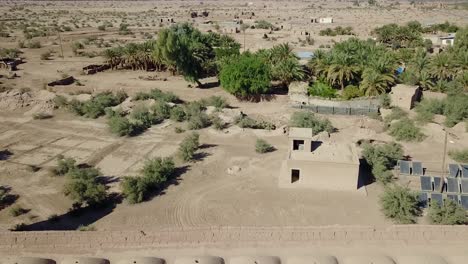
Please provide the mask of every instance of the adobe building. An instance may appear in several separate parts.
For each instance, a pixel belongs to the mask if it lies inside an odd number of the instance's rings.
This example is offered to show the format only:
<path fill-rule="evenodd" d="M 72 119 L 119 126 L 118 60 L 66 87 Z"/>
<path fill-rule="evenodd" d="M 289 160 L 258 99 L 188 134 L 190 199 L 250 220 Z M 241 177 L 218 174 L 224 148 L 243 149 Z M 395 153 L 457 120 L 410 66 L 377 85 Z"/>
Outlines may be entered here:
<path fill-rule="evenodd" d="M 399 107 L 405 110 L 410 110 L 414 107 L 416 103 L 420 101 L 422 96 L 422 90 L 417 86 L 413 86 L 402 84 L 398 84 L 394 86 L 389 94 L 391 99 L 391 105 Z"/>
<path fill-rule="evenodd" d="M 360 165 L 357 151 L 352 144 L 329 142 L 325 142 L 318 140 L 314 140 L 311 128 L 301 128 L 291 127 L 289 133 L 289 150 L 286 158 L 283 162 L 279 178 L 279 188 L 307 188 L 324 190 L 345 191 L 354 191 L 358 190 L 359 170 Z"/>

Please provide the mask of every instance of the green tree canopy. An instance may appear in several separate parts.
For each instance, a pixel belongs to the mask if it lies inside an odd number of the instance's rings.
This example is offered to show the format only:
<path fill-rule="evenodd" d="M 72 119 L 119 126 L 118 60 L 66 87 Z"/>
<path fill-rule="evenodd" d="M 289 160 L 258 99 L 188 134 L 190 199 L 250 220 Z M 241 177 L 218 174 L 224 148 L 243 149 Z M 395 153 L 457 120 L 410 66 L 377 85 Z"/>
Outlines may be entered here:
<path fill-rule="evenodd" d="M 384 215 L 389 218 L 400 224 L 410 224 L 416 222 L 416 217 L 420 212 L 418 205 L 418 201 L 417 194 L 407 188 L 397 185 L 392 186 L 388 186 L 385 190 L 384 194 L 382 195 L 380 201 Z"/>

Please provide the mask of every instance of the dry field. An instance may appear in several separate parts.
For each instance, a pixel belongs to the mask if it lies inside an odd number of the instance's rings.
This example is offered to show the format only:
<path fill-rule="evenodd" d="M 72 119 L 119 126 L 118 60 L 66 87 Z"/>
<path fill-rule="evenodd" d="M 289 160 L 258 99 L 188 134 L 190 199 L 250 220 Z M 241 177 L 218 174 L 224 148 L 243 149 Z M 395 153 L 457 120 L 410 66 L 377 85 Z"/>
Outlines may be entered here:
<path fill-rule="evenodd" d="M 39 49 L 22 49 L 26 63 L 20 65 L 15 79 L 0 78 L 0 87 L 10 87 L 17 90 L 28 90 L 26 97 L 0 98 L 0 150 L 7 149 L 12 153 L 6 160 L 0 160 L 0 184 L 12 187 L 12 193 L 20 195 L 16 203 L 31 211 L 14 219 L 7 210 L 0 210 L 0 230 L 5 230 L 19 223 L 29 224 L 44 221 L 38 228 L 52 228 L 73 229 L 81 225 L 93 224 L 98 230 L 147 229 L 166 227 L 233 226 L 381 225 L 385 226 L 391 224 L 379 210 L 378 199 L 383 187 L 373 184 L 366 187 L 367 196 L 357 193 L 278 189 L 277 179 L 281 164 L 286 155 L 287 139 L 281 127 L 274 131 L 243 129 L 232 126 L 220 132 L 211 128 L 200 130 L 202 148 L 198 154 L 196 163 L 182 164 L 181 176 L 160 195 L 139 205 L 129 205 L 124 202 L 109 210 L 90 213 L 78 218 L 66 215 L 73 202 L 63 195 L 64 178 L 50 176 L 49 168 L 56 166 L 56 156 L 62 155 L 96 166 L 108 177 L 110 192 L 120 192 L 119 178 L 137 174 L 146 158 L 172 156 L 187 132 L 180 134 L 174 133 L 175 124 L 170 121 L 154 126 L 140 136 L 128 138 L 117 138 L 108 131 L 105 118 L 88 119 L 60 110 L 55 110 L 53 119 L 34 120 L 31 114 L 50 109 L 49 93 L 66 94 L 80 94 L 123 90 L 131 96 L 140 91 L 149 91 L 152 87 L 173 92 L 183 100 L 191 101 L 214 95 L 225 97 L 236 111 L 270 120 L 279 126 L 286 125 L 293 110 L 288 107 L 287 95 L 277 95 L 271 100 L 258 103 L 241 102 L 217 87 L 204 89 L 188 88 L 188 83 L 181 77 L 168 74 L 139 71 L 108 71 L 91 75 L 80 75 L 81 69 L 86 65 L 103 62 L 103 57 L 88 58 L 72 55 L 71 42 L 91 37 L 102 38 L 104 43 L 115 45 L 133 41 L 141 42 L 147 32 L 152 35 L 161 27 L 159 17 L 172 18 L 177 22 L 190 20 L 190 11 L 210 10 L 209 20 L 219 21 L 221 29 L 226 31 L 251 50 L 270 47 L 277 43 L 290 42 L 296 50 L 312 50 L 346 37 L 319 37 L 318 31 L 327 27 L 352 26 L 358 37 L 367 38 L 374 27 L 393 22 L 404 23 L 413 19 L 424 23 L 438 23 L 446 21 L 461 24 L 468 24 L 468 10 L 442 8 L 430 9 L 415 8 L 406 3 L 391 6 L 385 2 L 384 7 L 354 7 L 352 2 L 316 1 L 254 1 L 251 6 L 239 1 L 190 1 L 146 1 L 142 2 L 110 1 L 69 1 L 59 2 L 12 1 L 0 3 L 0 13 L 5 14 L 15 5 L 25 7 L 15 9 L 7 17 L 18 16 L 66 25 L 79 24 L 79 28 L 56 35 L 36 38 L 43 44 Z M 369 118 L 331 116 L 330 119 L 339 132 L 332 134 L 331 140 L 356 143 L 360 139 L 391 141 L 391 137 L 383 132 L 383 123 Z M 405 153 L 429 166 L 429 170 L 440 170 L 444 140 L 444 132 L 439 124 L 427 124 L 423 131 L 428 136 L 423 142 L 404 144 Z M 266 31 L 249 29 L 245 34 L 233 34 L 220 22 L 232 20 L 237 14 L 248 23 L 264 18 L 285 29 L 272 33 L 270 41 L 261 38 Z M 457 126 L 449 132 L 449 149 L 468 148 L 468 135 L 462 126 Z M 46 83 L 58 79 L 63 74 L 73 75 L 82 85 L 56 86 L 45 91 Z M 264 138 L 278 150 L 268 154 L 256 154 L 254 147 L 256 138 Z M 23 37 L 22 31 L 15 31 L 10 38 L 0 38 L 0 47 L 14 48 Z M 313 45 L 302 46 L 297 42 L 304 30 L 310 32 L 315 40 Z M 310 18 L 332 16 L 336 23 L 329 25 L 310 24 Z M 118 25 L 123 21 L 128 22 L 134 35 L 126 36 L 118 35 Z M 112 21 L 114 27 L 102 32 L 95 28 L 104 21 Z M 215 30 L 213 26 L 201 24 L 205 18 L 196 18 L 194 23 L 202 30 Z M 40 54 L 50 49 L 54 52 L 51 60 L 40 60 Z M 85 49 L 90 52 L 100 52 L 104 47 L 91 43 Z M 45 221 L 54 215 L 65 215 L 59 222 Z M 255 12 L 255 17 L 251 18 L 241 12 Z M 62 38 L 64 59 L 59 57 Z M 143 80 L 155 76 L 168 80 Z"/>

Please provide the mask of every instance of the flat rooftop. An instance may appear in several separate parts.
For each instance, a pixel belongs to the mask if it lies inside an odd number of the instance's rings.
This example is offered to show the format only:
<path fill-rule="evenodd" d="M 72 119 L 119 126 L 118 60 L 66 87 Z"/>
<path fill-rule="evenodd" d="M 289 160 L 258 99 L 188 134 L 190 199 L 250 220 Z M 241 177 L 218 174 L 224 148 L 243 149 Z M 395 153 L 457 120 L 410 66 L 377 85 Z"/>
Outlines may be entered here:
<path fill-rule="evenodd" d="M 359 160 L 357 151 L 354 145 L 348 143 L 328 142 L 321 142 L 319 146 L 312 152 L 306 151 L 290 151 L 289 159 L 319 162 L 335 163 L 354 164 L 359 164 Z"/>
<path fill-rule="evenodd" d="M 305 128 L 291 127 L 289 131 L 289 138 L 305 138 L 312 139 L 313 135 L 312 129 L 310 128 Z"/>

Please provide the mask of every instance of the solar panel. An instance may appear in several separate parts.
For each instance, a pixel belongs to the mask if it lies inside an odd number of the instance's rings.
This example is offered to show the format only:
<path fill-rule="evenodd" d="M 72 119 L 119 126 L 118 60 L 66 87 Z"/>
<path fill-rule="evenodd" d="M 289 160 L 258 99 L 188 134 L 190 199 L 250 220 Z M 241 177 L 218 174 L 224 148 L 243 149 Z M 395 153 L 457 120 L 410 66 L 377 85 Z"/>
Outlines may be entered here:
<path fill-rule="evenodd" d="M 441 178 L 439 177 L 433 177 L 434 179 L 434 191 L 440 191 L 441 189 Z"/>
<path fill-rule="evenodd" d="M 468 179 L 461 179 L 461 192 L 464 193 L 468 193 Z"/>
<path fill-rule="evenodd" d="M 463 178 L 468 178 L 468 165 L 466 164 L 462 164 L 461 166 L 460 164 L 461 170 L 461 174 Z"/>
<path fill-rule="evenodd" d="M 424 191 L 430 191 L 434 190 L 432 188 L 431 177 L 427 176 L 421 176 L 420 178 L 421 190 Z"/>
<path fill-rule="evenodd" d="M 459 195 L 453 194 L 447 194 L 447 199 L 451 200 L 458 204 L 459 203 L 458 196 Z"/>
<path fill-rule="evenodd" d="M 442 206 L 443 200 L 442 194 L 440 193 L 431 193 L 431 199 L 432 201 L 436 201 L 440 206 Z"/>
<path fill-rule="evenodd" d="M 427 205 L 428 194 L 423 192 L 421 192 L 418 197 L 420 206 L 424 207 L 428 206 Z"/>
<path fill-rule="evenodd" d="M 467 211 L 468 209 L 468 195 L 461 195 L 460 200 L 461 200 L 461 204 Z"/>
<path fill-rule="evenodd" d="M 400 174 L 405 174 L 409 175 L 410 173 L 410 163 L 407 161 L 400 160 L 398 163 L 400 168 Z"/>
<path fill-rule="evenodd" d="M 423 175 L 423 170 L 422 163 L 420 162 L 412 162 L 412 174 L 415 175 L 419 175 L 417 176 Z"/>
<path fill-rule="evenodd" d="M 447 178 L 447 192 L 453 193 L 457 193 L 461 190 L 459 190 L 459 186 L 458 179 L 456 178 Z"/>
<path fill-rule="evenodd" d="M 459 172 L 460 171 L 459 166 L 458 164 L 450 164 L 448 165 L 449 171 L 449 176 L 452 177 L 457 177 Z"/>

